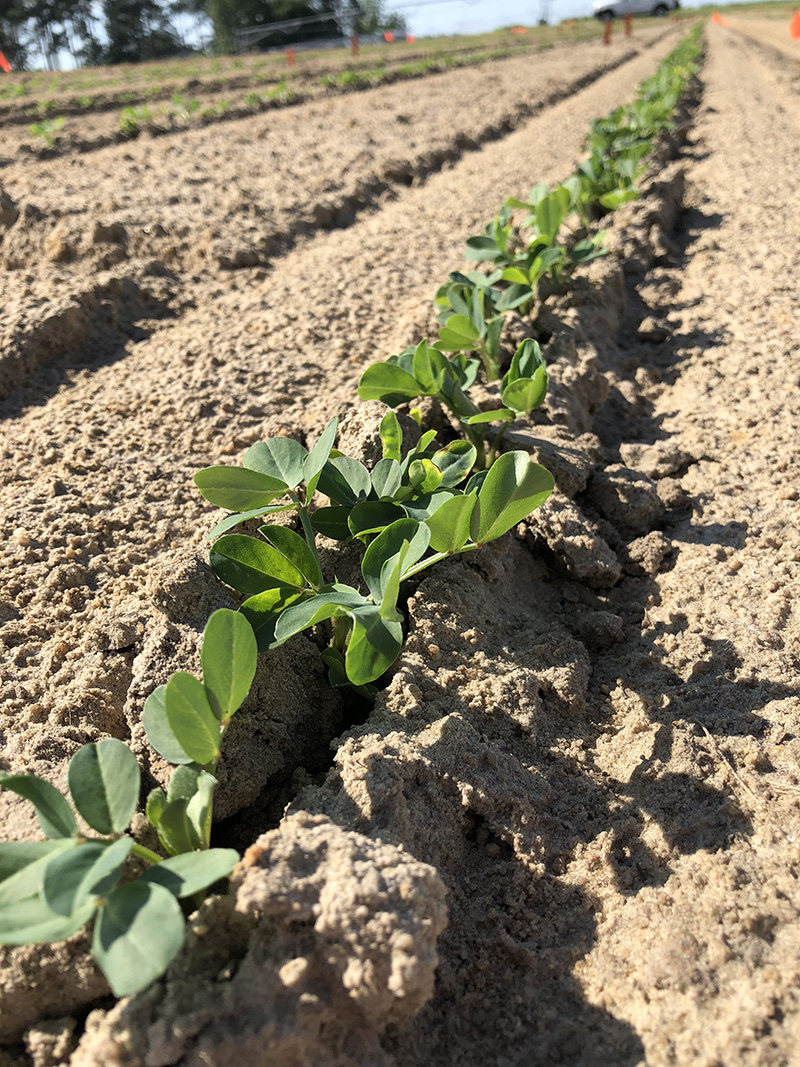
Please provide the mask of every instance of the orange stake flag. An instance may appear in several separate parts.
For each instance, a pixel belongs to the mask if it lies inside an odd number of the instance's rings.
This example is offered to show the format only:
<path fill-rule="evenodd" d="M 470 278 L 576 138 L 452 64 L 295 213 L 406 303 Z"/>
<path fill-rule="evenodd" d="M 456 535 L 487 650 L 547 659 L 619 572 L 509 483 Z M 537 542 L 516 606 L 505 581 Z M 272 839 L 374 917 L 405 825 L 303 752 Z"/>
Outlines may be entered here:
<path fill-rule="evenodd" d="M 384 33 L 384 39 L 387 43 L 391 43 L 395 41 L 395 37 L 394 32 L 388 31 Z"/>
<path fill-rule="evenodd" d="M 716 24 L 720 24 L 722 20 L 719 12 L 715 11 L 712 15 L 712 22 Z"/>
<path fill-rule="evenodd" d="M 7 59 L 1 50 L 0 53 L 0 68 L 7 73 L 11 73 L 11 67 Z"/>
<path fill-rule="evenodd" d="M 789 32 L 792 39 L 800 39 L 800 11 L 796 11 L 789 23 Z"/>

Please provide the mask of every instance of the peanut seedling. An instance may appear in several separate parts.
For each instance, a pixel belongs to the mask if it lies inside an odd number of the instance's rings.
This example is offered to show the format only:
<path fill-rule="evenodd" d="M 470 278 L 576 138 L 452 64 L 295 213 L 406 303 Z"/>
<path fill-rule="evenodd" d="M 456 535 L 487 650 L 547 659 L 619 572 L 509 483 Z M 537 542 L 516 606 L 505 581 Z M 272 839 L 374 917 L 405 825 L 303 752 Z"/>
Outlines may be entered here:
<path fill-rule="evenodd" d="M 137 993 L 162 974 L 181 947 L 186 924 L 179 900 L 191 903 L 211 884 L 229 875 L 239 857 L 233 849 L 209 849 L 215 766 L 225 728 L 249 691 L 256 665 L 256 643 L 250 626 L 239 613 L 223 609 L 214 613 L 205 628 L 202 652 L 203 681 L 180 671 L 148 698 L 143 717 L 149 743 L 169 762 L 177 765 L 166 792 L 156 788 L 147 800 L 147 818 L 156 828 L 167 858 L 136 842 L 126 831 L 138 807 L 141 773 L 135 756 L 122 741 L 111 738 L 82 746 L 71 759 L 66 773 L 71 802 L 49 782 L 34 775 L 0 775 L 0 785 L 33 802 L 45 841 L 0 843 L 0 944 L 14 945 L 64 940 L 93 920 L 92 953 L 117 997 Z M 76 818 L 76 812 L 97 836 L 84 834 Z M 131 879 L 131 861 L 147 868 Z"/>

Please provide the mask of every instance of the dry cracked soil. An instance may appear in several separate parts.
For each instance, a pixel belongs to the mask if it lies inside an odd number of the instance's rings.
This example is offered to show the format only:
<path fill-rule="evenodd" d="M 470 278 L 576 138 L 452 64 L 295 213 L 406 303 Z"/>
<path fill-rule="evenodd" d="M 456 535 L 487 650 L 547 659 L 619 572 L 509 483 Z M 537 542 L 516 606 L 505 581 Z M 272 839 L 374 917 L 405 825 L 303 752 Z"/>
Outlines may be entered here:
<path fill-rule="evenodd" d="M 706 59 L 670 134 L 657 148 L 641 198 L 613 216 L 608 254 L 538 314 L 552 381 L 546 407 L 508 436 L 555 473 L 556 494 L 516 530 L 467 559 L 444 562 L 408 592 L 408 641 L 374 707 L 356 714 L 326 682 L 313 639 L 303 634 L 262 659 L 252 692 L 231 729 L 219 781 L 215 840 L 244 852 L 228 893 L 210 898 L 193 914 L 185 947 L 163 979 L 142 994 L 115 1003 L 80 934 L 63 944 L 0 949 L 0 1067 L 258 1067 L 600 1067 L 789 1067 L 800 1063 L 800 609 L 800 357 L 797 289 L 800 51 L 754 18 L 706 28 Z M 373 463 L 380 406 L 354 400 L 362 368 L 432 329 L 431 295 L 505 197 L 568 176 L 589 122 L 630 97 L 685 31 L 668 22 L 603 47 L 589 41 L 195 130 L 48 160 L 14 157 L 0 171 L 0 455 L 1 768 L 41 774 L 63 786 L 67 761 L 83 743 L 112 735 L 132 745 L 150 787 L 169 771 L 147 746 L 140 722 L 143 699 L 175 669 L 197 669 L 199 636 L 210 611 L 236 602 L 208 571 L 205 535 L 219 516 L 193 492 L 191 473 L 213 463 L 236 463 L 254 440 L 287 434 L 311 446 L 331 416 L 341 415 L 340 448 Z M 4 839 L 37 837 L 29 805 L 0 792 Z M 453 430 L 431 406 L 425 413 L 446 434 Z"/>

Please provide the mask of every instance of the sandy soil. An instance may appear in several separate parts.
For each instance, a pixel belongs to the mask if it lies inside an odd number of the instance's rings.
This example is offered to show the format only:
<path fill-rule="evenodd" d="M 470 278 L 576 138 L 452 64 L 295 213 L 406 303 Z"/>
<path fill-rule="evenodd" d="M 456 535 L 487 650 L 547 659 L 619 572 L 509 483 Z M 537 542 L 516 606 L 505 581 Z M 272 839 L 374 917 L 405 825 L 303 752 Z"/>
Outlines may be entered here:
<path fill-rule="evenodd" d="M 796 61 L 800 61 L 800 40 L 794 39 L 789 35 L 789 26 L 790 14 L 788 10 L 784 18 L 757 18 L 753 17 L 729 19 L 728 23 L 730 28 L 774 49 Z M 786 73 L 792 72 L 793 68 L 790 64 Z M 797 78 L 797 72 L 795 68 L 793 73 Z"/>
<path fill-rule="evenodd" d="M 793 189 L 800 160 L 797 97 L 784 65 L 731 29 L 712 26 L 693 122 L 677 161 L 666 145 L 646 196 L 614 220 L 611 255 L 547 312 L 553 386 L 544 417 L 514 435 L 554 469 L 559 492 L 532 520 L 467 563 L 454 561 L 424 579 L 409 600 L 411 632 L 393 678 L 366 721 L 342 732 L 342 707 L 323 681 L 312 643 L 301 637 L 264 660 L 220 784 L 218 839 L 251 848 L 228 897 L 209 901 L 196 917 L 184 953 L 155 989 L 114 1007 L 79 935 L 65 946 L 4 950 L 0 957 L 1 1065 L 178 1064 L 449 1065 L 792 1065 L 800 1045 L 800 895 L 797 884 L 800 793 L 797 449 L 800 415 Z M 203 533 L 215 519 L 189 487 L 196 467 L 238 458 L 252 440 L 282 432 L 311 443 L 331 414 L 344 413 L 342 446 L 372 454 L 377 406 L 353 405 L 354 386 L 365 363 L 413 340 L 431 323 L 430 294 L 503 197 L 569 174 L 589 120 L 627 98 L 678 38 L 675 30 L 604 74 L 587 59 L 550 53 L 523 88 L 530 113 L 505 124 L 490 109 L 508 109 L 478 70 L 452 73 L 452 129 L 501 122 L 492 136 L 383 191 L 345 217 L 321 220 L 259 266 L 221 272 L 211 256 L 199 257 L 191 222 L 171 263 L 159 247 L 131 241 L 137 203 L 169 213 L 139 156 L 97 152 L 96 193 L 76 157 L 74 191 L 62 194 L 64 225 L 122 227 L 126 237 L 93 242 L 124 249 L 118 263 L 102 263 L 80 243 L 62 266 L 48 257 L 58 198 L 23 169 L 4 177 L 5 348 L 2 447 L 3 766 L 62 778 L 66 761 L 81 743 L 109 734 L 129 740 L 152 779 L 165 773 L 144 745 L 139 719 L 143 697 L 173 669 L 192 667 L 207 613 L 230 599 L 204 566 Z M 203 133 L 215 153 L 218 185 L 246 173 L 261 213 L 221 208 L 212 183 L 194 209 L 223 240 L 286 232 L 314 200 L 281 200 L 286 181 L 257 185 L 250 122 Z M 318 166 L 341 167 L 357 133 L 319 117 L 328 130 Z M 9 838 L 36 836 L 27 806 L 0 793 L 0 815 Z M 365 131 L 394 89 L 337 102 Z M 439 127 L 422 128 L 410 152 L 386 146 L 409 166 L 438 148 Z M 193 191 L 187 162 L 174 169 L 175 214 Z M 200 167 L 194 133 L 174 142 Z M 463 102 L 471 83 L 481 106 L 478 120 Z M 48 339 L 34 318 L 37 305 L 52 320 Z M 130 205 L 110 185 L 127 175 Z M 299 140 L 295 166 L 314 166 Z"/>

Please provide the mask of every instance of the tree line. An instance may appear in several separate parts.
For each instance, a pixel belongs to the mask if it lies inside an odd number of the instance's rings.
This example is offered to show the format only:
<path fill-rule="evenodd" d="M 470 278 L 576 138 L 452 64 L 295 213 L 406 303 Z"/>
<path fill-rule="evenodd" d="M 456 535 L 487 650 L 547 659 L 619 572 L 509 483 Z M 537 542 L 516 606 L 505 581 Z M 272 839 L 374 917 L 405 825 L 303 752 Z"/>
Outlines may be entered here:
<path fill-rule="evenodd" d="M 190 36 L 194 42 L 210 36 L 210 48 L 219 55 L 231 52 L 240 46 L 264 48 L 284 46 L 314 39 L 331 39 L 354 33 L 365 35 L 386 30 L 403 31 L 405 27 L 403 16 L 385 13 L 382 0 L 0 0 L 0 48 L 14 69 L 23 69 L 41 55 L 49 68 L 58 69 L 60 53 L 68 52 L 77 66 L 139 62 L 198 52 L 199 47 L 186 41 L 186 27 L 194 27 Z M 290 20 L 309 20 L 298 25 L 269 31 L 272 25 Z M 262 36 L 252 29 L 264 27 Z"/>

